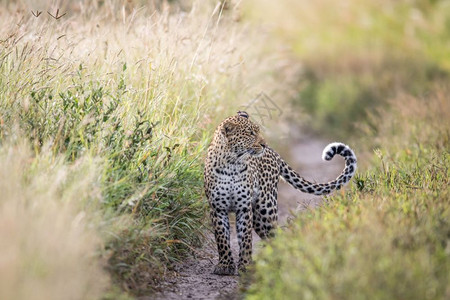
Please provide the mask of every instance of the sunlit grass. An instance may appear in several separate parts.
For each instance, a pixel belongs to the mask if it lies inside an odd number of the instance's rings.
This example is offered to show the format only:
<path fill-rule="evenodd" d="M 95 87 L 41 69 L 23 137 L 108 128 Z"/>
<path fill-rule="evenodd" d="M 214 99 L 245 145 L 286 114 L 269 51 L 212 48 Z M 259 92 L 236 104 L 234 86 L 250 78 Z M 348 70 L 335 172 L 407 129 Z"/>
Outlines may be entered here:
<path fill-rule="evenodd" d="M 65 164 L 63 158 L 53 156 L 48 148 L 37 155 L 32 154 L 28 143 L 20 139 L 2 146 L 0 150 L 0 243 L 1 247 L 0 266 L 0 299 L 59 299 L 69 297 L 76 299 L 97 299 L 105 292 L 109 282 L 109 277 L 104 268 L 106 261 L 100 254 L 103 242 L 99 235 L 100 222 L 96 213 L 101 195 L 101 187 L 97 171 L 98 164 L 87 157 L 77 161 L 71 166 Z"/>
<path fill-rule="evenodd" d="M 15 1 L 1 4 L 0 13 L 0 145 L 6 152 L 15 139 L 26 140 L 29 149 L 38 159 L 44 152 L 48 161 L 57 160 L 64 168 L 73 182 L 90 178 L 96 184 L 95 197 L 86 196 L 87 200 L 98 203 L 93 210 L 84 212 L 87 219 L 92 215 L 100 219 L 97 227 L 86 231 L 100 241 L 87 246 L 81 238 L 79 248 L 99 251 L 98 256 L 90 252 L 83 253 L 94 260 L 109 260 L 105 267 L 112 276 L 112 283 L 133 294 L 142 294 L 152 290 L 157 280 L 168 271 L 168 266 L 187 254 L 200 243 L 205 225 L 206 202 L 202 198 L 202 158 L 214 127 L 226 115 L 233 113 L 250 100 L 253 92 L 263 87 L 268 93 L 277 86 L 266 72 L 273 69 L 263 54 L 264 39 L 246 23 L 237 21 L 231 10 L 220 4 L 186 3 L 169 6 L 161 2 L 83 1 L 70 3 Z M 44 202 L 43 207 L 56 202 L 54 209 L 41 214 L 50 221 L 35 229 L 52 235 L 54 229 L 50 220 L 64 204 L 57 193 L 45 201 L 46 186 L 58 188 L 58 183 L 51 180 L 32 192 Z M 72 284 L 91 285 L 95 295 L 104 289 L 103 281 L 95 282 L 95 272 L 83 278 L 84 259 L 81 255 L 55 261 L 55 267 L 63 268 L 79 263 L 80 281 L 74 276 Z M 52 251 L 64 253 L 72 242 L 72 235 L 60 236 L 61 243 L 51 242 Z M 91 160 L 93 171 L 87 174 L 72 173 L 72 165 Z M 58 169 L 37 159 L 29 162 L 28 168 L 35 167 L 51 173 Z M 48 299 L 60 299 L 50 282 L 41 280 L 42 289 L 48 289 Z M 61 222 L 72 223 L 82 208 L 75 206 L 73 214 L 61 214 Z M 17 182 L 17 198 L 26 190 L 26 183 Z M 1 291 L 14 295 L 16 287 L 10 285 Z M 45 247 L 45 235 L 36 242 L 36 247 Z M 27 260 L 30 253 L 18 252 L 18 259 Z M 90 186 L 79 186 L 80 199 Z M 26 226 L 33 227 L 34 219 L 30 218 Z M 26 269 L 16 279 L 28 276 Z M 20 247 L 12 241 L 11 247 Z M 14 299 L 29 298 L 24 295 Z"/>

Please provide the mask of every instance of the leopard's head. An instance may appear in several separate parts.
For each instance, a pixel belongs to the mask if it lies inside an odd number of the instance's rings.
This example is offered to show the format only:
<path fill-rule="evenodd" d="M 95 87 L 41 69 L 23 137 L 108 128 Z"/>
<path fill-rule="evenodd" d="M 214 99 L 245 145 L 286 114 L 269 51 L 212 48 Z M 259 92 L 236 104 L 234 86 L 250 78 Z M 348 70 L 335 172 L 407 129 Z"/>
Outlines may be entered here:
<path fill-rule="evenodd" d="M 247 153 L 251 155 L 261 155 L 263 152 L 266 145 L 264 140 L 261 135 L 259 126 L 249 119 L 249 115 L 245 112 L 240 111 L 237 115 L 228 118 L 219 125 L 220 132 L 225 138 L 229 150 L 230 150 L 240 156 Z"/>

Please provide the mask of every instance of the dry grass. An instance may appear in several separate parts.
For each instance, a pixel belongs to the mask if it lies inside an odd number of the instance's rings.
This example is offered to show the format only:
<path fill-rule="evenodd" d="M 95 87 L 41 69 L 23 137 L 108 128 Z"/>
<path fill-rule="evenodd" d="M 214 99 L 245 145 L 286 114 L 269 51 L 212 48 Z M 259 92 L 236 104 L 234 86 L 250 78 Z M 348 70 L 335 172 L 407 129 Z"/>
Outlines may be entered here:
<path fill-rule="evenodd" d="M 17 99 L 26 110 L 30 92 L 50 87 L 57 93 L 73 86 L 79 72 L 83 82 L 98 81 L 105 88 L 116 89 L 121 75 L 126 83 L 126 95 L 123 100 L 123 117 L 129 123 L 137 109 L 144 110 L 156 120 L 165 120 L 165 127 L 155 128 L 170 137 L 179 131 L 197 133 L 196 123 L 206 124 L 213 115 L 233 113 L 236 107 L 249 102 L 254 95 L 262 90 L 269 93 L 283 86 L 275 84 L 266 73 L 273 70 L 269 59 L 262 58 L 261 51 L 265 36 L 257 36 L 257 32 L 250 30 L 245 23 L 236 22 L 222 11 L 221 6 L 206 8 L 196 3 L 190 11 L 170 14 L 169 10 L 155 11 L 147 7 L 117 11 L 118 1 L 107 1 L 96 10 L 94 6 L 79 6 L 77 11 L 68 10 L 68 14 L 57 21 L 44 12 L 37 18 L 32 16 L 30 12 L 21 10 L 13 15 L 3 10 L 1 35 L 3 50 L 1 58 L 3 73 L 8 75 L 1 96 L 3 105 Z M 186 144 L 186 136 L 182 140 L 173 142 Z M 47 5 L 49 12 L 53 6 Z M 126 73 L 122 70 L 126 64 Z"/>
<path fill-rule="evenodd" d="M 86 159 L 77 161 L 73 166 L 66 165 L 60 157 L 54 157 L 47 150 L 37 156 L 32 154 L 27 143 L 22 140 L 2 146 L 0 153 L 0 245 L 1 249 L 0 264 L 0 299 L 98 299 L 104 292 L 110 280 L 104 270 L 104 264 L 99 258 L 102 241 L 97 230 L 98 225 L 93 218 L 92 210 L 101 198 L 99 185 L 94 164 Z"/>

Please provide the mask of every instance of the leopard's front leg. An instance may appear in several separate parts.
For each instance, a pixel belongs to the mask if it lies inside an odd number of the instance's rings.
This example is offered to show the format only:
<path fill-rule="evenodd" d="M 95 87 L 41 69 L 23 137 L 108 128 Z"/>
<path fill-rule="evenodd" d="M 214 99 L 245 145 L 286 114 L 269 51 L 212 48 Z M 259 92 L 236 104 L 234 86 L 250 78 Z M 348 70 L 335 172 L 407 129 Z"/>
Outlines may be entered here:
<path fill-rule="evenodd" d="M 229 222 L 228 211 L 224 210 L 216 209 L 212 208 L 211 213 L 212 222 L 219 255 L 219 262 L 215 267 L 213 273 L 219 275 L 235 275 L 235 266 L 231 250 L 230 241 L 230 227 Z"/>
<path fill-rule="evenodd" d="M 236 214 L 236 225 L 238 241 L 240 250 L 239 253 L 239 257 L 238 268 L 239 272 L 244 272 L 247 266 L 251 263 L 252 257 L 252 227 L 253 217 L 250 200 L 243 202 L 242 207 L 237 209 Z"/>

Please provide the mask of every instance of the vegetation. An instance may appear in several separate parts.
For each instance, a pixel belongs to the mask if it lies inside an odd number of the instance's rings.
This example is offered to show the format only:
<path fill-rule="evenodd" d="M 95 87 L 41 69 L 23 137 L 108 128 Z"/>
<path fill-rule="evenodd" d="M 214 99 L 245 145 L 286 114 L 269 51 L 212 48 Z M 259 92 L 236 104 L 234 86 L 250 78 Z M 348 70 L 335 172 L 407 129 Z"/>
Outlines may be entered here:
<path fill-rule="evenodd" d="M 105 262 L 97 253 L 102 249 L 102 243 L 95 231 L 89 228 L 91 224 L 97 224 L 98 214 L 94 213 L 98 208 L 100 197 L 100 183 L 94 171 L 99 163 L 87 157 L 78 160 L 76 164 L 67 165 L 61 157 L 54 158 L 49 148 L 43 149 L 38 157 L 33 155 L 29 143 L 20 138 L 2 145 L 0 152 L 0 243 L 1 247 L 0 298 L 5 299 L 59 299 L 69 295 L 77 299 L 86 299 L 99 298 L 110 280 L 103 270 Z"/>
<path fill-rule="evenodd" d="M 164 1 L 145 6 L 141 3 L 93 0 L 61 3 L 59 7 L 51 4 L 55 1 L 40 1 L 30 4 L 26 1 L 0 2 L 0 157 L 1 181 L 0 215 L 2 251 L 0 299 L 62 299 L 69 293 L 76 299 L 119 297 L 117 286 L 133 295 L 145 293 L 153 289 L 155 281 L 166 273 L 171 263 L 180 259 L 200 243 L 204 226 L 206 203 L 202 198 L 202 157 L 217 121 L 251 99 L 243 98 L 241 91 L 253 85 L 256 90 L 262 84 L 268 92 L 271 85 L 261 79 L 268 66 L 257 45 L 265 41 L 252 39 L 255 32 L 243 22 L 237 22 L 232 11 L 222 6 L 188 4 L 168 6 Z"/>
<path fill-rule="evenodd" d="M 425 0 L 401 1 L 385 0 L 379 1 L 357 0 L 339 1 L 321 0 L 317 1 L 295 0 L 285 0 L 278 2 L 262 0 L 246 9 L 247 14 L 261 22 L 268 22 L 275 35 L 281 37 L 280 43 L 287 43 L 296 55 L 302 66 L 302 70 L 298 78 L 298 95 L 293 103 L 312 117 L 307 121 L 308 125 L 335 138 L 343 136 L 350 132 L 354 135 L 355 125 L 361 122 L 367 123 L 367 113 L 387 104 L 388 99 L 395 97 L 398 92 L 405 91 L 419 97 L 430 90 L 436 81 L 448 80 L 450 69 L 450 46 L 447 41 L 450 34 L 449 23 L 450 5 L 448 1 L 433 1 Z"/>
<path fill-rule="evenodd" d="M 360 171 L 351 187 L 325 199 L 323 207 L 300 214 L 286 230 L 280 230 L 274 239 L 268 242 L 256 258 L 253 282 L 247 293 L 247 299 L 447 299 L 450 295 L 448 286 L 450 266 L 450 197 L 449 193 L 450 173 L 450 107 L 448 99 L 448 56 L 440 55 L 450 47 L 441 37 L 449 35 L 450 5 L 445 1 L 351 1 L 337 2 L 325 1 L 286 1 L 287 5 L 260 5 L 264 14 L 268 6 L 275 16 L 284 15 L 274 31 L 287 33 L 282 40 L 290 44 L 304 66 L 300 79 L 302 88 L 295 104 L 309 112 L 314 128 L 334 137 L 346 137 L 354 146 L 359 158 Z"/>

